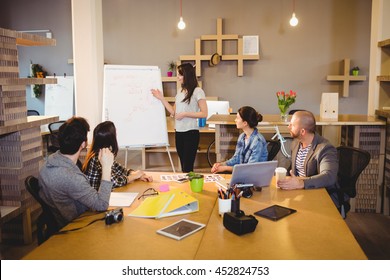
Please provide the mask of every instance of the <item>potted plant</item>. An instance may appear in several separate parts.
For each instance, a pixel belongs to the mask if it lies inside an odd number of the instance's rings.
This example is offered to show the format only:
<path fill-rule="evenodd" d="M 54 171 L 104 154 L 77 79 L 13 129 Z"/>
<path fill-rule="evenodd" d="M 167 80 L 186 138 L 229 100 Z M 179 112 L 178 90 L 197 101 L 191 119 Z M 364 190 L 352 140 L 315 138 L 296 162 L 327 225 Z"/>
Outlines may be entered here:
<path fill-rule="evenodd" d="M 170 61 L 168 64 L 168 70 L 167 75 L 168 77 L 172 77 L 174 72 L 176 68 L 176 63 L 174 61 Z"/>
<path fill-rule="evenodd" d="M 204 179 L 204 175 L 196 173 L 192 171 L 188 173 L 187 176 L 190 181 L 190 185 L 192 192 L 201 192 L 203 189 Z"/>
<path fill-rule="evenodd" d="M 47 74 L 47 73 L 40 64 L 33 64 L 32 61 L 30 61 L 31 65 L 31 76 L 29 77 L 36 78 L 45 78 Z M 40 97 L 42 93 L 43 85 L 39 84 L 36 84 L 32 86 L 32 88 L 34 95 L 36 98 Z"/>
<path fill-rule="evenodd" d="M 352 68 L 352 75 L 354 76 L 358 76 L 359 74 L 359 69 L 360 71 L 359 67 L 355 66 L 357 67 Z"/>

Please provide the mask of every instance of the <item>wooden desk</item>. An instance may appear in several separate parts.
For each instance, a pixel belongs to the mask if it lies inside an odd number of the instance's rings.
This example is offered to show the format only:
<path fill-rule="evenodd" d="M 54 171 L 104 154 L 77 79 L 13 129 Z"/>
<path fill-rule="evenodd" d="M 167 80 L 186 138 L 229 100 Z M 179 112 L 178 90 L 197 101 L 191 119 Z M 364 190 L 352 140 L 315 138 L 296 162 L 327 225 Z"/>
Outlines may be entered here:
<path fill-rule="evenodd" d="M 276 188 L 273 180 L 271 186 L 255 193 L 251 199 L 241 198 L 240 207 L 247 215 L 275 204 L 296 209 L 297 212 L 276 222 L 256 216 L 259 222 L 254 233 L 238 236 L 225 229 L 222 225 L 223 218 L 219 216 L 218 207 L 215 207 L 205 230 L 204 235 L 195 259 L 268 259 L 272 260 L 289 259 L 305 260 L 316 259 L 366 259 L 365 255 L 331 200 L 325 189 L 303 190 L 286 191 Z"/>
<path fill-rule="evenodd" d="M 385 146 L 386 122 L 376 117 L 361 115 L 339 115 L 336 121 L 323 120 L 316 116 L 316 122 L 321 134 L 331 142 L 335 146 L 343 145 L 357 147 L 365 150 L 369 152 L 371 156 L 371 161 L 359 178 L 357 185 L 357 197 L 351 200 L 351 211 L 381 213 L 383 193 L 383 185 L 385 153 Z M 234 153 L 239 133 L 234 122 L 235 115 L 214 115 L 206 122 L 216 124 L 215 133 L 215 141 L 216 161 L 222 161 L 229 159 Z M 288 122 L 282 122 L 279 115 L 263 115 L 263 121 L 259 123 L 258 128 L 263 133 L 266 128 L 272 135 L 276 132 L 271 126 L 278 126 L 281 131 L 287 131 Z"/>
<path fill-rule="evenodd" d="M 241 237 L 236 236 L 224 229 L 221 218 L 218 214 L 216 187 L 214 183 L 205 184 L 203 193 L 191 193 L 189 184 L 178 184 L 172 183 L 170 188 L 179 187 L 191 194 L 199 200 L 200 211 L 195 213 L 160 219 L 145 219 L 125 216 L 124 222 L 107 226 L 101 221 L 96 222 L 80 230 L 52 237 L 25 257 L 24 259 L 120 259 L 136 260 L 145 259 L 153 260 L 172 259 L 179 260 L 204 259 L 365 259 L 366 257 L 333 204 L 325 190 L 302 191 L 279 191 L 273 186 L 255 194 L 254 198 L 241 200 L 241 208 L 248 214 L 275 203 L 293 207 L 299 212 L 278 222 L 271 222 L 258 218 L 259 224 L 255 232 Z M 155 231 L 183 218 L 206 224 L 206 228 L 180 241 L 157 234 Z M 152 186 L 156 188 L 160 183 L 160 173 L 150 173 L 154 179 L 154 183 L 135 182 L 117 191 L 137 191 L 141 193 L 147 188 Z M 136 200 L 131 207 L 124 209 L 126 215 L 140 203 Z M 229 248 L 237 249 L 238 253 L 234 254 Z M 78 226 L 72 223 L 67 228 Z"/>

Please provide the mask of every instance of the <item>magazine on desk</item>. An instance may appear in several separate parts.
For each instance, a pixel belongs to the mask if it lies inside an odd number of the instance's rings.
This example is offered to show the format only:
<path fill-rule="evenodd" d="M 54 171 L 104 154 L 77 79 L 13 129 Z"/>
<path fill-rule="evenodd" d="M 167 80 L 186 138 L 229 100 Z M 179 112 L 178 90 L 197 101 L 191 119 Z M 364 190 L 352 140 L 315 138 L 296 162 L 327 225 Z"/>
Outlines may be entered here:
<path fill-rule="evenodd" d="M 198 223 L 190 220 L 183 219 L 173 224 L 159 230 L 156 232 L 158 233 L 177 240 L 180 240 L 200 230 L 205 227 L 205 224 Z"/>

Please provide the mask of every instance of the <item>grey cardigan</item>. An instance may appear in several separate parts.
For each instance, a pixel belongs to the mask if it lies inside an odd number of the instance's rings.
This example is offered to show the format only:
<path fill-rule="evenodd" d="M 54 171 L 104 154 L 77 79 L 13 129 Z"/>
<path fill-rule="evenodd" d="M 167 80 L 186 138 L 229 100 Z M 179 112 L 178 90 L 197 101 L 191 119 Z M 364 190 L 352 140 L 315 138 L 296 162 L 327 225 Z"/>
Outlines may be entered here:
<path fill-rule="evenodd" d="M 102 181 L 98 192 L 91 186 L 87 178 L 71 160 L 57 151 L 48 158 L 41 169 L 38 179 L 41 187 L 40 191 L 40 195 L 45 202 L 52 208 L 60 228 L 64 226 L 71 221 L 83 213 L 88 210 L 103 211 L 107 210 L 112 187 L 112 182 L 106 181 Z"/>

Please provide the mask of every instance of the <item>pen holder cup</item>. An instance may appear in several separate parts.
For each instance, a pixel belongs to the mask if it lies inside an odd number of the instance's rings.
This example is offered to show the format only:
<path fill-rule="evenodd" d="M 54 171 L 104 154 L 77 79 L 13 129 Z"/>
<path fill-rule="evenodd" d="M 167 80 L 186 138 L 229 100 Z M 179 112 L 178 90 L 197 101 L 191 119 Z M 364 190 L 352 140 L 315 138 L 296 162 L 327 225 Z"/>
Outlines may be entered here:
<path fill-rule="evenodd" d="M 199 174 L 200 175 L 193 176 L 195 177 L 190 178 L 190 183 L 191 191 L 194 192 L 202 192 L 203 188 L 204 180 L 204 176 Z"/>
<path fill-rule="evenodd" d="M 236 213 L 240 211 L 240 199 L 233 199 L 235 200 L 231 200 L 231 212 Z"/>
<path fill-rule="evenodd" d="M 231 199 L 224 199 L 218 198 L 218 205 L 219 213 L 222 217 L 223 216 L 225 212 L 226 213 L 231 211 L 232 201 Z"/>

